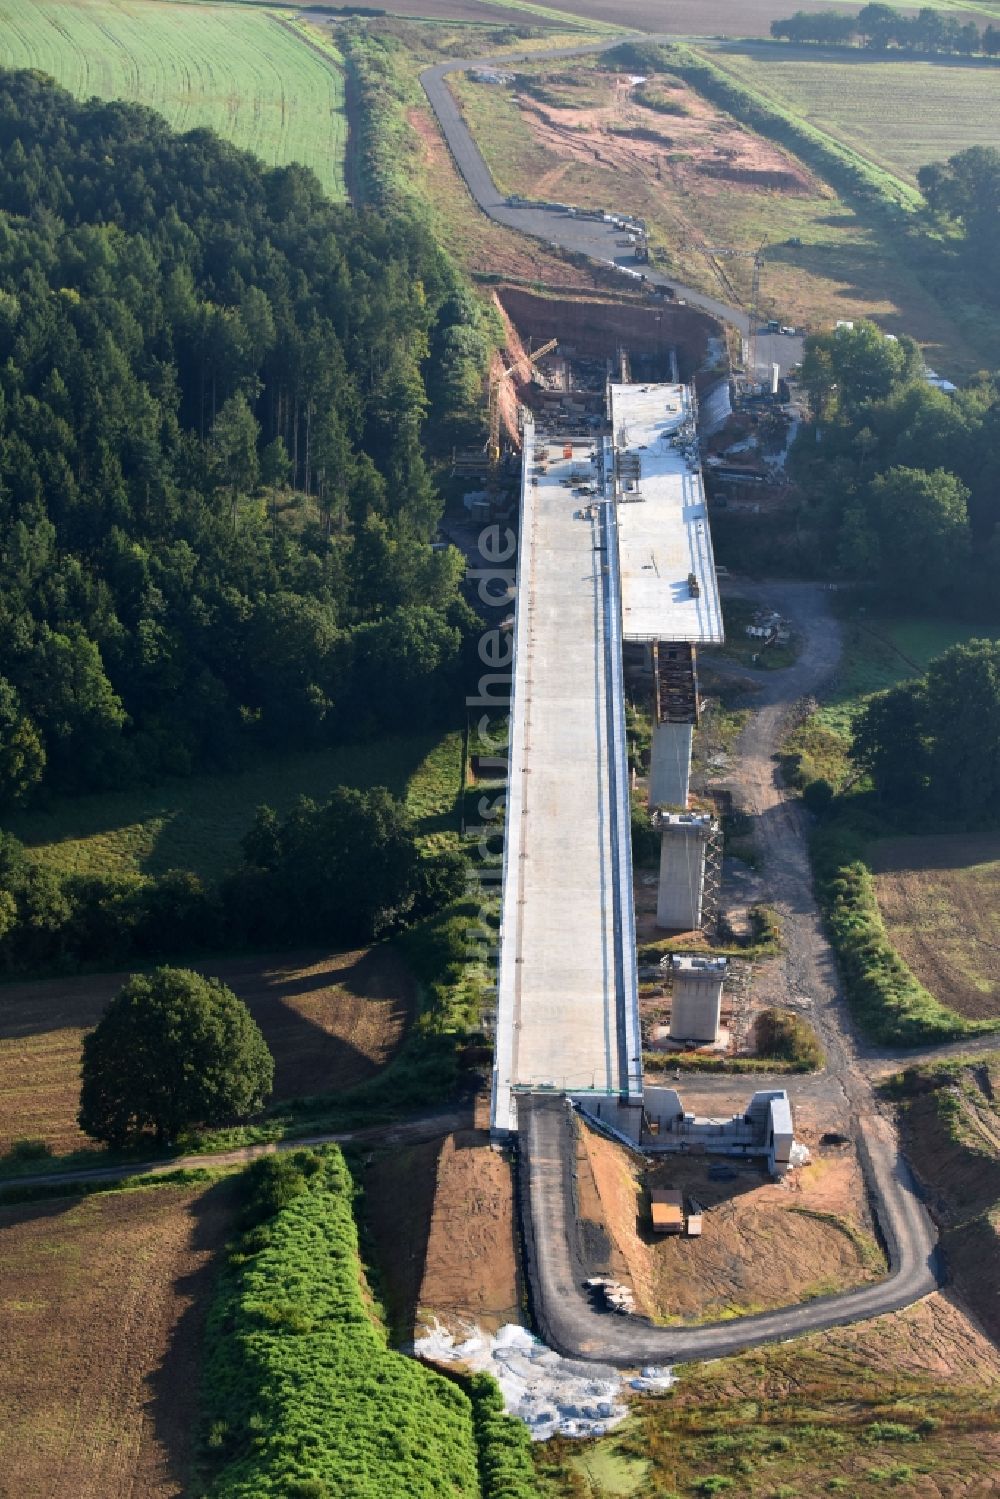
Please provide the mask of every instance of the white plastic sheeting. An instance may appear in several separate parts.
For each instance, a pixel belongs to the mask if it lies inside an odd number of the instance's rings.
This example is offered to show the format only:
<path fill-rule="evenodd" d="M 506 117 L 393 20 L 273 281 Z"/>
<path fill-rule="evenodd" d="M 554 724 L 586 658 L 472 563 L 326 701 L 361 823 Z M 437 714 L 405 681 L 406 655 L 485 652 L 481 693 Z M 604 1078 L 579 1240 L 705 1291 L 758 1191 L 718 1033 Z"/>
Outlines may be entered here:
<path fill-rule="evenodd" d="M 520 1325 L 506 1325 L 493 1336 L 476 1327 L 467 1327 L 457 1336 L 436 1322 L 415 1343 L 416 1356 L 441 1364 L 461 1364 L 473 1372 L 489 1372 L 498 1382 L 509 1414 L 526 1422 L 534 1440 L 545 1440 L 555 1435 L 584 1438 L 601 1436 L 624 1420 L 628 1409 L 622 1399 L 623 1377 L 612 1367 L 569 1360 L 552 1351 Z M 668 1370 L 644 1369 L 641 1378 L 630 1382 L 632 1388 L 647 1393 L 660 1393 L 674 1381 Z"/>

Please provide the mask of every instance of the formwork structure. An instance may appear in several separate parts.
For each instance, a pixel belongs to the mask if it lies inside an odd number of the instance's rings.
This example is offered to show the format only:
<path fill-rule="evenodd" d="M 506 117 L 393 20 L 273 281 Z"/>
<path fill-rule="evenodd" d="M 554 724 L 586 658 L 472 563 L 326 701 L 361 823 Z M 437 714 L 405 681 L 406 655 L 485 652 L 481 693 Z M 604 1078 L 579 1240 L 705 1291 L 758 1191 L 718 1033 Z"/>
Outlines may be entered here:
<path fill-rule="evenodd" d="M 657 925 L 665 930 L 691 931 L 700 929 L 706 920 L 706 893 L 712 897 L 713 887 L 707 884 L 706 876 L 711 864 L 708 851 L 718 840 L 719 826 L 709 813 L 687 812 L 676 813 L 656 811 L 651 821 L 661 840 L 660 868 L 657 897 Z"/>

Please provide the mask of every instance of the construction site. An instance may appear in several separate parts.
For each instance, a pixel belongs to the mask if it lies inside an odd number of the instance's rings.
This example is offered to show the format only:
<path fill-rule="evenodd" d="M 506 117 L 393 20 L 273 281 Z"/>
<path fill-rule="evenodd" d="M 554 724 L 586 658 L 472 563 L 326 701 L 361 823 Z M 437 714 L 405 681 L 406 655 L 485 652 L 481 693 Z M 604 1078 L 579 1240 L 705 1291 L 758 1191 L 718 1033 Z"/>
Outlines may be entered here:
<path fill-rule="evenodd" d="M 722 827 L 718 807 L 692 789 L 693 749 L 703 709 L 701 678 L 726 640 L 704 459 L 750 386 L 767 395 L 767 376 L 741 384 L 729 374 L 730 342 L 712 314 L 681 302 L 599 298 L 569 302 L 505 287 L 496 296 L 508 337 L 489 384 L 489 438 L 486 455 L 456 455 L 456 470 L 474 483 L 463 503 L 470 526 L 503 522 L 518 534 L 517 574 L 509 605 L 511 687 L 501 906 L 489 1129 L 495 1150 L 515 1146 L 527 1279 L 536 1325 L 555 1350 L 614 1363 L 701 1357 L 779 1336 L 784 1329 L 852 1321 L 868 1304 L 898 1304 L 929 1277 L 918 1206 L 897 1188 L 890 1209 L 901 1212 L 911 1247 L 885 1270 L 876 1236 L 887 1238 L 883 1194 L 892 1189 L 894 1162 L 860 1140 L 838 1167 L 833 1219 L 849 1226 L 831 1238 L 822 1197 L 789 1219 L 789 1201 L 765 1194 L 791 1185 L 795 1202 L 812 1203 L 796 1184 L 810 1153 L 837 1154 L 849 1123 L 831 1094 L 805 1095 L 776 1078 L 729 1078 L 724 1089 L 669 1073 L 669 1050 L 725 1053 L 738 1027 L 747 967 L 718 952 L 714 939 L 723 891 Z M 647 918 L 660 938 L 685 938 L 658 966 L 656 1038 L 640 978 L 636 893 L 652 885 Z M 729 1271 L 761 1231 L 788 1242 L 789 1266 L 776 1271 L 774 1293 Z M 589 1176 L 600 1223 L 623 1222 L 633 1200 L 640 1228 L 614 1241 L 604 1228 L 589 1231 L 583 1181 Z M 638 807 L 658 860 L 647 875 L 633 867 L 633 836 Z M 813 1268 L 826 1265 L 829 1294 L 819 1297 L 791 1271 L 797 1245 Z M 627 711 L 649 722 L 649 752 L 640 759 L 626 727 Z M 737 1326 L 704 1320 L 742 1300 L 749 1314 Z M 671 1243 L 698 1241 L 672 1271 Z M 684 1306 L 686 1330 L 654 1325 Z M 645 1048 L 661 1049 L 664 1063 L 646 1075 Z M 799 1139 L 796 1097 L 808 1100 Z M 634 1161 L 632 1186 L 619 1173 Z"/>

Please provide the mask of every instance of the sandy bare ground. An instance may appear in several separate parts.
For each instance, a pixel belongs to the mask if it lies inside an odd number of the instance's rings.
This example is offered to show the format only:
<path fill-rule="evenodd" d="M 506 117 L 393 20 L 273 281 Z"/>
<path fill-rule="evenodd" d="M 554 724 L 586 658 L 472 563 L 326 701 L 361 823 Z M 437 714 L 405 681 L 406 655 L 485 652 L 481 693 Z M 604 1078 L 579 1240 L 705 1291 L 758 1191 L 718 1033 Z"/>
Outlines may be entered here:
<path fill-rule="evenodd" d="M 449 1133 L 443 1140 L 373 1156 L 366 1168 L 364 1212 L 394 1333 L 403 1341 L 412 1337 L 420 1323 L 434 1317 L 455 1329 L 472 1322 L 490 1330 L 521 1318 L 519 1260 L 515 1233 L 512 1179 L 510 1161 L 490 1147 L 486 1131 L 470 1129 Z"/>
<path fill-rule="evenodd" d="M 579 1131 L 596 1186 L 603 1226 L 619 1252 L 643 1310 L 658 1320 L 701 1321 L 789 1304 L 814 1294 L 826 1294 L 874 1279 L 885 1272 L 884 1260 L 872 1237 L 860 1168 L 849 1146 L 817 1152 L 815 1163 L 793 1174 L 785 1183 L 775 1183 L 758 1171 L 743 1171 L 732 1181 L 713 1180 L 705 1159 L 664 1159 L 643 1172 L 621 1148 L 583 1128 Z M 653 1234 L 647 1196 L 650 1187 L 673 1187 L 696 1199 L 706 1211 L 701 1239 Z"/>

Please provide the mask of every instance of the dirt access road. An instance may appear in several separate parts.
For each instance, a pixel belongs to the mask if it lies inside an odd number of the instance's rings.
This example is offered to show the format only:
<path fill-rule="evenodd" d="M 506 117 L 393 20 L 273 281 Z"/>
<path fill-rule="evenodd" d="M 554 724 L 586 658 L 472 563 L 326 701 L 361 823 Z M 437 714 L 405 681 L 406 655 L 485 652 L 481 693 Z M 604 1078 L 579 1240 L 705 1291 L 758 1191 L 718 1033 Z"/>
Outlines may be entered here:
<path fill-rule="evenodd" d="M 5 1190 L 13 1192 L 25 1187 L 72 1185 L 76 1183 L 115 1182 L 126 1183 L 132 1177 L 160 1176 L 183 1170 L 212 1169 L 243 1166 L 264 1155 L 334 1144 L 405 1145 L 436 1139 L 473 1126 L 472 1104 L 446 1112 L 432 1113 L 389 1124 L 345 1132 L 332 1132 L 292 1138 L 215 1153 L 195 1154 L 128 1164 L 22 1176 L 0 1179 L 0 1200 Z"/>
<path fill-rule="evenodd" d="M 512 53 L 497 57 L 467 59 L 434 65 L 420 74 L 420 80 L 458 169 L 477 205 L 490 219 L 555 246 L 616 267 L 630 280 L 644 274 L 647 283 L 668 286 L 688 303 L 737 328 L 745 338 L 750 328 L 746 311 L 678 284 L 674 279 L 648 265 L 639 268 L 632 251 L 623 254 L 617 244 L 622 231 L 600 220 L 572 217 L 558 209 L 510 205 L 498 189 L 448 85 L 446 75 L 473 67 L 505 67 L 515 62 L 563 59 L 606 51 L 636 33 L 624 34 L 592 43 L 528 53 Z M 757 340 L 757 368 L 767 370 L 776 362 L 785 370 L 801 361 L 804 352 L 802 338 L 762 332 Z M 629 203 L 579 205 L 588 208 L 603 208 L 616 213 L 628 213 Z M 670 42 L 670 34 L 637 35 L 646 43 Z"/>
<path fill-rule="evenodd" d="M 741 586 L 743 595 L 758 594 L 792 621 L 804 645 L 799 659 L 786 670 L 764 674 L 754 710 L 734 753 L 736 790 L 752 820 L 770 894 L 781 919 L 785 951 L 776 961 L 778 986 L 787 997 L 807 997 L 827 1054 L 826 1073 L 807 1085 L 849 1117 L 891 1268 L 887 1279 L 849 1292 L 745 1318 L 693 1328 L 659 1328 L 641 1319 L 612 1318 L 593 1309 L 582 1290 L 571 1179 L 574 1156 L 571 1114 L 562 1100 L 536 1098 L 522 1102 L 527 1149 L 522 1151 L 520 1184 L 529 1249 L 529 1272 L 536 1315 L 547 1340 L 566 1354 L 626 1365 L 721 1357 L 758 1344 L 865 1319 L 903 1307 L 937 1288 L 936 1234 L 888 1118 L 878 1110 L 869 1078 L 861 1064 L 831 950 L 825 938 L 813 896 L 807 844 L 807 815 L 800 800 L 789 796 L 781 782 L 776 756 L 798 702 L 816 692 L 837 667 L 841 646 L 839 624 L 830 611 L 830 591 L 813 583 Z M 760 1077 L 747 1077 L 748 1089 L 766 1085 Z M 719 1079 L 730 1089 L 738 1079 Z"/>

